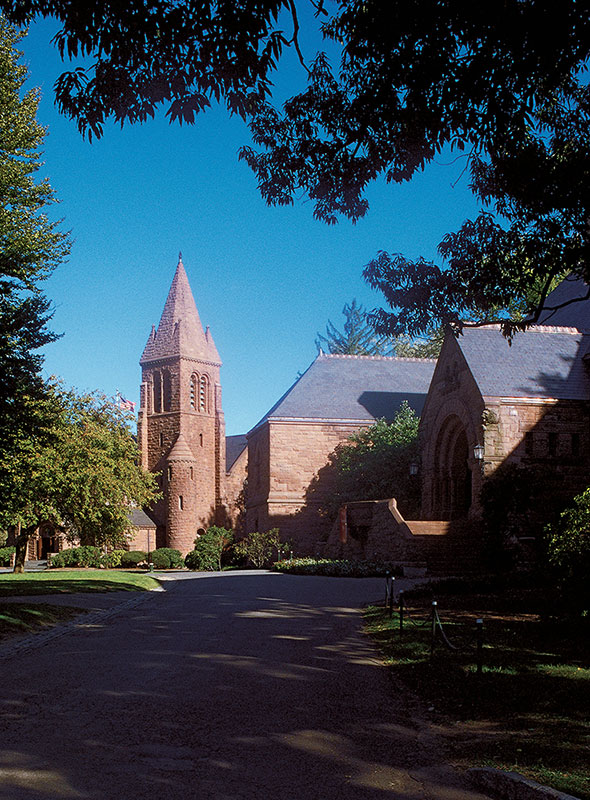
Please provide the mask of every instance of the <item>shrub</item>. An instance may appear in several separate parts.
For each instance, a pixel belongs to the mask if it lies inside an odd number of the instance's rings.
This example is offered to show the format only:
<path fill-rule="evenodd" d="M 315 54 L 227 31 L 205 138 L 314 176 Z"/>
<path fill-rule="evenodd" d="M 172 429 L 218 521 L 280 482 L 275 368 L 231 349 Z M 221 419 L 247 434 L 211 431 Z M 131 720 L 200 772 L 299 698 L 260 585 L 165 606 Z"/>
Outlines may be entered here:
<path fill-rule="evenodd" d="M 185 565 L 191 570 L 214 571 L 221 570 L 224 562 L 228 561 L 231 556 L 231 546 L 233 542 L 233 531 L 222 527 L 212 526 L 202 535 L 195 540 L 195 549 L 189 553 L 185 559 Z"/>
<path fill-rule="evenodd" d="M 5 546 L 0 548 L 0 566 L 5 567 L 10 566 L 10 562 L 11 556 L 15 551 L 15 546 Z"/>
<path fill-rule="evenodd" d="M 270 562 L 274 551 L 281 547 L 278 528 L 274 528 L 266 532 L 251 532 L 236 544 L 234 548 L 237 554 L 243 556 L 256 568 L 261 568 Z"/>
<path fill-rule="evenodd" d="M 74 548 L 75 558 L 75 566 L 84 567 L 93 567 L 95 568 L 103 566 L 102 559 L 102 553 L 100 548 L 93 546 L 81 546 L 77 548 Z"/>
<path fill-rule="evenodd" d="M 123 550 L 113 550 L 103 556 L 102 561 L 104 566 L 109 569 L 121 567 L 122 556 L 127 552 Z"/>
<path fill-rule="evenodd" d="M 317 575 L 335 577 L 378 577 L 383 576 L 387 573 L 398 576 L 402 574 L 401 569 L 396 565 L 390 562 L 354 561 L 338 559 L 318 558 L 297 558 L 275 562 L 273 569 L 278 572 L 303 575 Z"/>
<path fill-rule="evenodd" d="M 98 568 L 104 565 L 100 548 L 92 546 L 82 546 L 75 548 L 70 548 L 62 551 L 52 556 L 50 565 L 52 568 L 75 567 L 91 567 Z"/>
<path fill-rule="evenodd" d="M 151 558 L 154 567 L 159 569 L 180 568 L 184 567 L 184 560 L 179 550 L 171 548 L 163 547 L 152 551 Z M 166 566 L 160 566 L 155 562 L 162 563 L 166 562 Z"/>
<path fill-rule="evenodd" d="M 137 567 L 141 563 L 147 561 L 147 553 L 143 551 L 127 551 L 122 555 L 121 560 L 121 566 L 125 568 L 130 568 Z"/>
<path fill-rule="evenodd" d="M 70 548 L 61 551 L 51 557 L 50 568 L 61 568 L 74 566 L 74 548 Z"/>
<path fill-rule="evenodd" d="M 573 499 L 573 505 L 561 514 L 557 523 L 546 527 L 548 561 L 555 574 L 564 599 L 574 613 L 590 611 L 590 582 L 588 578 L 590 574 L 590 487 Z"/>
<path fill-rule="evenodd" d="M 150 561 L 155 569 L 160 570 L 165 570 L 170 568 L 170 559 L 168 555 L 160 550 L 156 548 L 150 555 Z"/>

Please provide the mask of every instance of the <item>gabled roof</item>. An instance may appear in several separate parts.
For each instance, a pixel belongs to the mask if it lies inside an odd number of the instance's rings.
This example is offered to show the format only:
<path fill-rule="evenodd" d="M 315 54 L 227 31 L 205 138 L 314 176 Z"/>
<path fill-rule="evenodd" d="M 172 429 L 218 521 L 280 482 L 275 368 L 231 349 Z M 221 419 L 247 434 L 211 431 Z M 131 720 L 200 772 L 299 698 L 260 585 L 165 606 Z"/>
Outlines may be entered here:
<path fill-rule="evenodd" d="M 516 334 L 511 344 L 503 337 L 499 326 L 486 326 L 481 328 L 465 329 L 458 343 L 482 395 L 486 397 L 523 397 L 586 400 L 590 399 L 590 384 L 583 359 L 590 343 L 590 336 L 582 334 L 575 328 L 540 326 L 533 326 L 525 332 Z"/>
<path fill-rule="evenodd" d="M 547 297 L 537 324 L 542 325 L 574 327 L 586 331 L 590 331 L 590 300 L 586 299 L 590 287 L 581 279 L 572 274 L 562 281 Z"/>
<path fill-rule="evenodd" d="M 129 511 L 129 519 L 133 526 L 140 528 L 147 528 L 145 527 L 153 528 L 157 527 L 156 523 L 147 515 L 145 511 L 140 508 L 134 508 Z"/>
<path fill-rule="evenodd" d="M 236 435 L 226 436 L 226 471 L 229 471 L 235 462 L 247 446 L 247 438 L 245 434 Z"/>
<path fill-rule="evenodd" d="M 336 420 L 362 422 L 370 422 L 379 418 L 392 419 L 404 400 L 419 414 L 422 410 L 436 361 L 431 359 L 398 358 L 373 356 L 329 355 L 320 353 L 307 370 L 276 403 L 255 427 L 267 420 Z"/>
<path fill-rule="evenodd" d="M 209 329 L 204 332 L 181 257 L 180 255 L 178 264 L 157 330 L 153 327 L 140 361 L 141 365 L 168 357 L 181 356 L 219 365 L 221 361 Z"/>

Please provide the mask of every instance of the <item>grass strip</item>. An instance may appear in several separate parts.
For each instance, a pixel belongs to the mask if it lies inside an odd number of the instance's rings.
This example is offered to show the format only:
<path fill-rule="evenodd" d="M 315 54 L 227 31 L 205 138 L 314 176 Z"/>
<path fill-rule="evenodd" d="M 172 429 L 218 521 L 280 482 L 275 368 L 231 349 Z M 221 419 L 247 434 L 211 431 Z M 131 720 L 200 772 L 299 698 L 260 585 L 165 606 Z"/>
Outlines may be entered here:
<path fill-rule="evenodd" d="M 66 622 L 81 614 L 86 613 L 83 609 L 69 607 L 55 606 L 47 604 L 0 604 L 0 641 L 16 634 L 33 632 L 48 628 L 62 622 Z"/>
<path fill-rule="evenodd" d="M 588 769 L 590 737 L 590 656 L 587 625 L 554 621 L 544 622 L 527 608 L 526 613 L 506 613 L 506 598 L 486 598 L 482 612 L 482 597 L 461 596 L 437 601 L 446 636 L 459 650 L 450 652 L 437 635 L 432 656 L 429 602 L 416 603 L 406 616 L 402 636 L 399 630 L 399 617 L 396 612 L 391 619 L 382 607 L 369 607 L 365 614 L 365 630 L 375 641 L 395 676 L 421 698 L 444 732 L 453 762 L 463 767 L 482 765 L 516 771 L 536 781 L 586 800 L 590 800 L 590 779 Z M 484 619 L 483 671 L 477 675 L 475 620 L 479 617 Z"/>
<path fill-rule="evenodd" d="M 0 574 L 0 596 L 22 596 L 42 594 L 67 594 L 79 592 L 145 591 L 155 589 L 160 585 L 155 577 L 141 573 L 129 572 L 118 570 L 95 570 L 89 569 L 71 570 L 56 570 L 18 574 L 8 573 Z"/>

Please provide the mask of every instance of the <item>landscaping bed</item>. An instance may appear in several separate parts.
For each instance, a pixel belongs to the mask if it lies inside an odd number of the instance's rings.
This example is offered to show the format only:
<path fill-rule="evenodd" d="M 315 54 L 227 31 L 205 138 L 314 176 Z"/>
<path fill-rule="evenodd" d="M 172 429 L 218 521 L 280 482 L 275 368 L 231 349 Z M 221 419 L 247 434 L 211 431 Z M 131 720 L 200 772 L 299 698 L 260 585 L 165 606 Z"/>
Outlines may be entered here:
<path fill-rule="evenodd" d="M 395 603 L 392 618 L 383 607 L 368 607 L 365 616 L 366 631 L 378 645 L 394 675 L 421 698 L 449 745 L 449 759 L 461 767 L 482 765 L 517 771 L 529 778 L 581 798 L 590 800 L 589 754 L 590 736 L 590 619 L 562 620 L 548 615 L 548 592 L 535 589 L 467 590 L 446 592 L 442 586 L 436 593 L 437 609 L 448 644 L 444 644 L 438 624 L 432 649 L 432 596 L 425 590 L 406 593 L 403 632 L 400 636 L 399 607 Z M 477 674 L 477 618 L 482 619 L 481 674 Z"/>

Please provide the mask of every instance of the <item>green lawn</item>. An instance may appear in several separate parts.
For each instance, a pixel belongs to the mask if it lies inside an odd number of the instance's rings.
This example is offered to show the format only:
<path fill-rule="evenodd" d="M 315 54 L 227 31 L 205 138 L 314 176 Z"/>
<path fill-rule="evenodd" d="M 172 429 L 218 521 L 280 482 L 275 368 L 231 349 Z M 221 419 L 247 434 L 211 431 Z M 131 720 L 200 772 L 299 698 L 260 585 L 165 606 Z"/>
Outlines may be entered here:
<path fill-rule="evenodd" d="M 0 603 L 0 641 L 17 633 L 28 633 L 51 627 L 60 622 L 65 622 L 81 614 L 86 613 L 83 609 L 76 608 L 53 606 L 45 604 L 34 604 L 22 603 L 14 604 Z"/>
<path fill-rule="evenodd" d="M 46 594 L 68 594 L 78 592 L 143 591 L 158 588 L 159 583 L 153 576 L 141 573 L 129 572 L 118 570 L 67 569 L 19 574 L 8 573 L 0 574 L 0 597 Z"/>
<path fill-rule="evenodd" d="M 438 596 L 438 608 L 448 640 L 460 649 L 453 652 L 444 646 L 439 634 L 431 657 L 430 600 L 426 597 L 408 601 L 413 622 L 406 617 L 403 635 L 399 633 L 399 617 L 395 611 L 392 620 L 382 607 L 369 607 L 365 617 L 366 629 L 382 650 L 385 660 L 396 676 L 421 697 L 441 727 L 450 748 L 449 758 L 461 766 L 485 765 L 519 772 L 537 781 L 586 800 L 590 800 L 590 779 L 588 771 L 590 736 L 590 626 L 583 620 L 576 624 L 554 621 L 542 622 L 531 593 L 517 592 L 499 595 Z M 475 619 L 484 619 L 483 671 L 479 676 L 476 671 Z"/>

